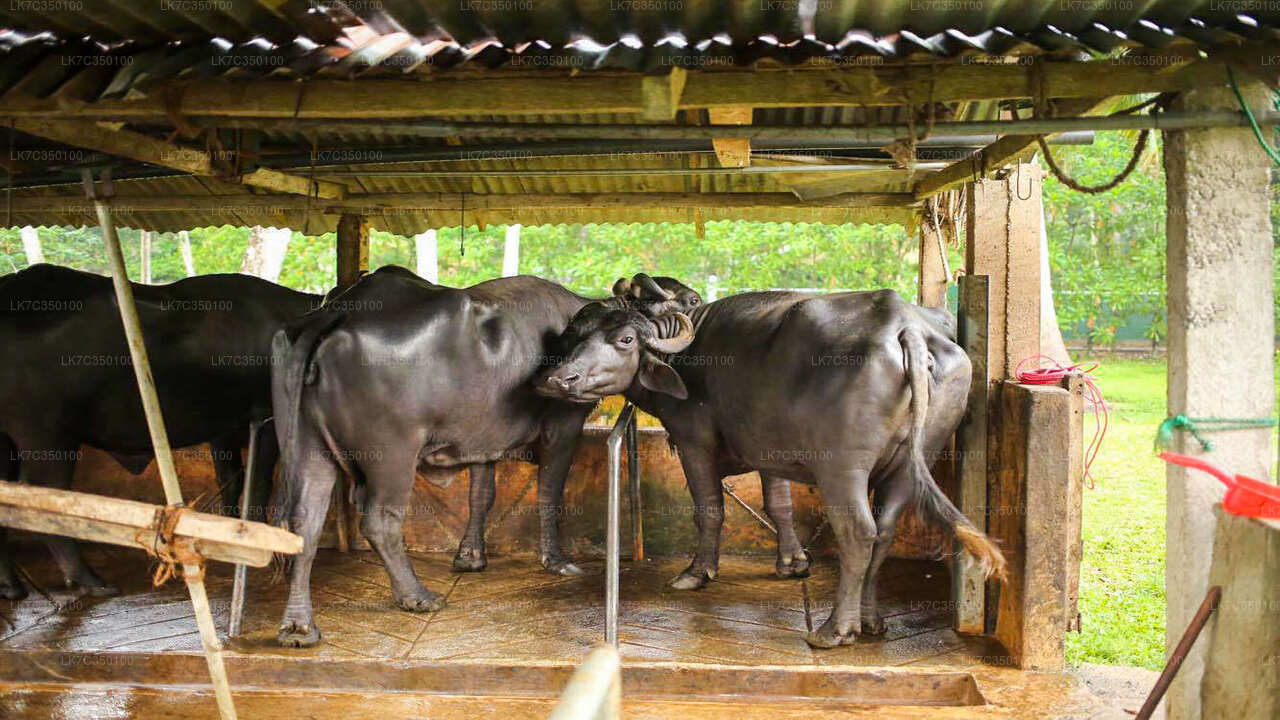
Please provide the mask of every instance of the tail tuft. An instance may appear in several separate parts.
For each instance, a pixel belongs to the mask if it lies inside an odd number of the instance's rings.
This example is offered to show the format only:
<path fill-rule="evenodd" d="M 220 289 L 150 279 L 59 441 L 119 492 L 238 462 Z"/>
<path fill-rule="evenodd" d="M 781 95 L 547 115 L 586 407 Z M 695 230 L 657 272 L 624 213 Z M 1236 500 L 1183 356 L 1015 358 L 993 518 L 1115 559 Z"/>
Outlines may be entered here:
<path fill-rule="evenodd" d="M 966 521 L 956 524 L 953 528 L 955 536 L 965 549 L 976 561 L 986 577 L 995 577 L 1002 583 L 1006 583 L 1008 579 L 1007 561 L 995 542 Z"/>

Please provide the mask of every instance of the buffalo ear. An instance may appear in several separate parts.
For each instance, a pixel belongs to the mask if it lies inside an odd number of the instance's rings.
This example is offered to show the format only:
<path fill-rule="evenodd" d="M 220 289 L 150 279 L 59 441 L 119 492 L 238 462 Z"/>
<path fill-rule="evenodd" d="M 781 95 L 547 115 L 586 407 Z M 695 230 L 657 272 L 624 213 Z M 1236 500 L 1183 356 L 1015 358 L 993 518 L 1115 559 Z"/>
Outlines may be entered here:
<path fill-rule="evenodd" d="M 646 352 L 641 359 L 641 365 L 638 377 L 641 386 L 651 391 L 667 394 L 679 399 L 683 400 L 688 398 L 688 391 L 679 374 L 669 365 Z"/>

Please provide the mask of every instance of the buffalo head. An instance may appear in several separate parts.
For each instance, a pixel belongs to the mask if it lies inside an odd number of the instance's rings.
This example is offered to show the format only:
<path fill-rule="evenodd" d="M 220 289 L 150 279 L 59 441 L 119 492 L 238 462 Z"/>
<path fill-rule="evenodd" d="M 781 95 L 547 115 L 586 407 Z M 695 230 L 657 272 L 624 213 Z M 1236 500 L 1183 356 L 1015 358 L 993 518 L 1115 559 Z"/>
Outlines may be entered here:
<path fill-rule="evenodd" d="M 673 278 L 663 276 L 652 277 L 644 273 L 637 273 L 631 278 L 618 278 L 612 289 L 614 295 L 627 301 L 628 305 L 650 318 L 655 318 L 676 312 L 687 313 L 703 301 L 697 292 Z"/>
<path fill-rule="evenodd" d="M 601 304 L 591 304 L 580 310 L 558 340 L 560 362 L 543 373 L 537 384 L 538 391 L 544 395 L 572 402 L 593 403 L 610 395 L 623 393 L 637 381 L 645 388 L 685 399 L 687 391 L 679 375 L 661 356 L 681 352 L 694 340 L 694 324 L 682 312 L 673 312 L 652 319 L 631 308 L 620 309 Z"/>

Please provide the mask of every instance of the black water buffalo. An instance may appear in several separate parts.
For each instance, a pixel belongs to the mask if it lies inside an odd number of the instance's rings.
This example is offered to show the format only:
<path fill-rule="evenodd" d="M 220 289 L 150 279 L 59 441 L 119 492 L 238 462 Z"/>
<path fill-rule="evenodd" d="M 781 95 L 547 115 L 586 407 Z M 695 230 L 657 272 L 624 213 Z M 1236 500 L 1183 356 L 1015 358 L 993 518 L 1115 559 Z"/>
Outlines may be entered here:
<path fill-rule="evenodd" d="M 574 318 L 560 340 L 565 361 L 543 373 L 538 389 L 548 396 L 589 404 L 619 392 L 661 420 L 677 447 L 694 502 L 699 541 L 693 563 L 672 582 L 676 588 L 703 587 L 716 574 L 723 509 L 720 478 L 757 469 L 766 480 L 766 498 L 782 479 L 816 485 L 839 546 L 841 573 L 834 609 L 824 624 L 805 638 L 815 648 L 850 643 L 858 633 L 877 634 L 884 628 L 876 607 L 876 575 L 891 546 L 897 518 L 909 502 L 916 501 L 929 517 L 947 526 L 988 572 L 1002 572 L 1004 561 L 998 548 L 966 520 L 935 484 L 925 458 L 936 456 L 962 416 L 972 371 L 966 354 L 949 338 L 955 331 L 937 311 L 920 311 L 889 290 L 814 297 L 788 292 L 760 292 L 729 297 L 693 310 L 689 316 L 696 333 L 690 336 L 679 322 L 654 322 L 631 311 L 588 305 Z M 672 335 L 685 338 L 686 349 L 671 356 L 664 351 L 673 346 Z"/>
<path fill-rule="evenodd" d="M 110 278 L 41 263 L 0 279 L 0 451 L 5 453 L 0 472 L 7 479 L 60 488 L 69 487 L 81 444 L 107 450 L 130 472 L 140 473 L 152 458 L 152 447 Z M 171 445 L 177 448 L 209 442 L 225 509 L 235 508 L 244 476 L 240 454 L 250 422 L 271 415 L 269 352 L 272 335 L 281 325 L 318 305 L 319 296 L 294 291 L 255 277 L 231 274 L 197 276 L 166 285 L 133 285 L 133 289 Z M 97 596 L 117 592 L 85 564 L 74 541 L 50 536 L 47 541 L 67 581 Z M 5 550 L 0 557 L 0 596 L 17 599 L 26 595 Z M 255 475 L 269 478 L 277 453 L 273 436 L 262 443 Z M 268 484 L 263 482 L 250 505 L 265 507 Z"/>
<path fill-rule="evenodd" d="M 317 643 L 321 636 L 314 621 L 309 590 L 310 571 L 334 483 L 344 476 L 354 479 L 363 513 L 361 529 L 385 563 L 397 605 L 411 611 L 431 611 L 443 606 L 443 597 L 420 584 L 404 552 L 402 529 L 416 469 L 469 467 L 472 476 L 469 523 L 454 564 L 460 569 L 478 569 L 484 565 L 483 527 L 494 496 L 494 462 L 506 456 L 537 460 L 541 563 L 550 571 L 569 575 L 582 572 L 560 551 L 559 520 L 564 481 L 590 407 L 550 400 L 537 394 L 532 382 L 547 359 L 547 346 L 589 300 L 549 281 L 527 276 L 501 278 L 460 290 L 431 285 L 401 272 L 381 270 L 365 277 L 314 313 L 278 332 L 273 342 L 273 398 L 285 468 L 272 513 L 304 538 L 304 551 L 292 561 L 290 593 L 278 638 L 282 645 L 300 647 Z M 669 279 L 638 275 L 632 280 L 620 280 L 606 306 L 628 307 L 645 317 L 656 317 L 697 305 L 697 294 Z"/>

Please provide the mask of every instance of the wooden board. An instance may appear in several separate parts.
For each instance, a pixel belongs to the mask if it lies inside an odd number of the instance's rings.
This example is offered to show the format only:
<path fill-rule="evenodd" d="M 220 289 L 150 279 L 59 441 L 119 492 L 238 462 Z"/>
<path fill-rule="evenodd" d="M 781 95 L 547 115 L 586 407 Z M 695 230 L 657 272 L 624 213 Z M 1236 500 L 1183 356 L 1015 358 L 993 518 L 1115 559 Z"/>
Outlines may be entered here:
<path fill-rule="evenodd" d="M 988 454 L 988 410 L 989 376 L 987 364 L 987 331 L 988 277 L 983 275 L 965 275 L 960 278 L 959 292 L 958 339 L 972 362 L 972 379 L 967 408 L 956 435 L 958 487 L 958 507 L 978 529 L 987 530 Z M 960 632 L 979 634 L 986 632 L 986 577 L 965 553 L 956 556 L 953 572 L 952 599 L 956 606 L 955 627 Z"/>

